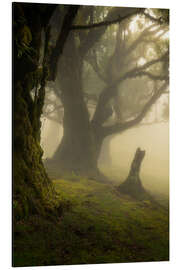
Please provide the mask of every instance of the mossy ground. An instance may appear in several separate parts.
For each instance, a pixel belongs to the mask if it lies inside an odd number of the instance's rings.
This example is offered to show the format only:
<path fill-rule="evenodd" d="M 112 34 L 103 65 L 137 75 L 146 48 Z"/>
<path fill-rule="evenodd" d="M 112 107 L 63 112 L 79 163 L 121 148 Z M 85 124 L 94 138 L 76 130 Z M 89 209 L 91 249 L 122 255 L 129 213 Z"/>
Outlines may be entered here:
<path fill-rule="evenodd" d="M 53 180 L 56 191 L 60 194 L 62 201 L 69 200 L 72 207 L 62 215 L 57 223 L 37 216 L 32 216 L 23 221 L 19 221 L 14 227 L 14 255 L 13 260 L 14 266 L 31 266 L 50 265 L 108 263 L 160 261 L 167 261 L 169 258 L 169 249 L 168 208 L 165 206 L 162 207 L 149 201 L 137 201 L 132 199 L 128 196 L 118 193 L 115 188 L 111 185 L 99 183 L 93 180 L 85 179 L 80 179 L 74 175 L 65 179 Z"/>

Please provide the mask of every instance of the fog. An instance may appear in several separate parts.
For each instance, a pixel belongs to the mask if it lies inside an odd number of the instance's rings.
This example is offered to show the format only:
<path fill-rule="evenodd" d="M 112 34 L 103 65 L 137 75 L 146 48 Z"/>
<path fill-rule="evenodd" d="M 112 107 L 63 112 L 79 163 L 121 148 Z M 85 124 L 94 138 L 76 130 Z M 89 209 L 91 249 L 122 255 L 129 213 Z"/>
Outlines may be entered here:
<path fill-rule="evenodd" d="M 66 41 L 61 59 L 57 67 L 57 77 L 54 83 L 47 84 L 44 111 L 43 110 L 41 145 L 44 151 L 43 158 L 63 163 L 62 168 L 69 168 L 69 171 L 88 170 L 91 158 L 92 151 L 86 153 L 87 149 L 99 149 L 102 142 L 98 146 L 99 138 L 104 139 L 98 162 L 98 167 L 116 186 L 127 178 L 133 158 L 138 147 L 144 150 L 146 154 L 141 167 L 140 176 L 144 187 L 151 191 L 168 195 L 169 184 L 169 137 L 168 110 L 169 96 L 168 79 L 169 31 L 167 23 L 158 25 L 153 20 L 139 15 L 133 16 L 131 21 L 124 21 L 123 24 L 109 26 L 106 30 L 98 34 L 99 38 L 92 45 L 90 41 L 92 32 L 85 43 L 86 36 L 80 32 L 71 32 Z M 56 16 L 51 21 L 54 37 L 51 41 L 54 47 L 60 22 Z M 65 142 L 62 148 L 62 156 L 53 156 L 63 136 L 63 124 L 65 129 Z M 125 125 L 133 120 L 136 122 L 126 130 Z M 104 15 L 111 14 L 110 9 L 104 8 Z M 149 10 L 149 15 L 156 16 L 156 11 Z M 118 125 L 124 123 L 124 129 L 117 130 Z M 98 9 L 95 13 L 97 23 L 99 19 Z M 90 146 L 92 141 L 85 138 L 93 138 L 94 145 Z M 119 9 L 125 16 L 126 9 Z M 89 120 L 91 129 L 87 129 Z M 87 166 L 81 163 L 87 160 Z M 112 128 L 115 127 L 115 131 L 111 132 Z M 99 154 L 98 150 L 93 157 Z M 86 57 L 82 53 L 84 49 Z M 106 134 L 102 133 L 106 130 Z"/>
<path fill-rule="evenodd" d="M 33 4 L 15 3 L 12 21 L 13 31 L 14 109 L 14 183 L 12 204 L 14 221 L 13 266 L 69 265 L 161 261 L 169 261 L 169 86 L 169 9 L 157 9 L 104 6 Z"/>
<path fill-rule="evenodd" d="M 46 119 L 43 120 L 41 139 L 41 145 L 43 149 L 44 152 L 43 157 L 44 159 L 51 158 L 55 151 L 62 138 L 63 134 L 63 128 L 60 124 L 50 120 Z"/>
<path fill-rule="evenodd" d="M 110 148 L 110 154 L 112 161 L 111 168 L 111 173 L 114 174 L 116 180 L 120 180 L 122 181 L 127 177 L 134 154 L 138 146 L 139 147 L 145 150 L 146 154 L 142 164 L 141 171 L 141 178 L 144 186 L 151 190 L 163 193 L 164 194 L 168 194 L 169 186 L 169 135 L 168 131 L 169 125 L 168 123 L 162 123 L 145 126 L 142 126 L 128 130 L 122 134 L 118 134 L 111 139 Z M 107 166 L 106 168 L 102 166 L 102 169 L 107 173 Z"/>
<path fill-rule="evenodd" d="M 163 123 L 156 123 L 149 125 L 142 125 L 128 130 L 121 134 L 114 135 L 104 140 L 99 160 L 99 167 L 107 176 L 117 184 L 125 180 L 128 174 L 133 157 L 137 147 L 139 147 L 147 152 L 142 163 L 140 176 L 143 184 L 148 190 L 168 195 L 169 189 L 169 122 L 165 122 Z M 51 158 L 62 138 L 63 134 L 63 127 L 59 124 L 53 121 L 46 119 L 44 122 L 42 130 L 42 137 L 41 144 L 44 151 L 43 159 Z"/>

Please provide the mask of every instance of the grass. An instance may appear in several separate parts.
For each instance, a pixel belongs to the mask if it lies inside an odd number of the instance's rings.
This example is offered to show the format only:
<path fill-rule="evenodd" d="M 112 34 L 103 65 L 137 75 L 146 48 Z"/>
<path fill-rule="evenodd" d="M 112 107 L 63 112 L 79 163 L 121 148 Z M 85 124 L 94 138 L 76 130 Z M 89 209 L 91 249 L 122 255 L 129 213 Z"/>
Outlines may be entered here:
<path fill-rule="evenodd" d="M 64 212 L 56 224 L 50 220 L 45 220 L 37 216 L 29 217 L 27 220 L 17 223 L 14 228 L 15 235 L 14 246 L 14 266 L 29 266 L 52 265 L 77 264 L 110 263 L 130 262 L 167 261 L 169 258 L 169 246 L 168 211 L 167 207 L 147 201 L 137 201 L 132 199 L 128 196 L 118 193 L 115 188 L 111 185 L 99 183 L 92 180 L 84 179 L 80 179 L 74 175 L 68 179 L 63 179 L 53 180 L 57 192 L 60 194 L 62 201 L 67 199 L 71 202 L 72 206 L 70 210 Z"/>

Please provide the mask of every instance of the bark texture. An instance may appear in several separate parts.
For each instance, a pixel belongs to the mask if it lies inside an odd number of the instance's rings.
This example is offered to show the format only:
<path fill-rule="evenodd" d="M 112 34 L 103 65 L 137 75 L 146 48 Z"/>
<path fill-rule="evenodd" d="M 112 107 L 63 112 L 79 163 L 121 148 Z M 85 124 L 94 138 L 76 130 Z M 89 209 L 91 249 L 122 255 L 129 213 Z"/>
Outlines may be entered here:
<path fill-rule="evenodd" d="M 145 151 L 144 151 L 139 148 L 137 148 L 134 158 L 132 162 L 129 174 L 127 178 L 118 188 L 122 193 L 128 194 L 133 197 L 137 199 L 144 199 L 146 196 L 147 198 L 147 193 L 144 188 L 141 181 L 140 176 L 140 171 L 141 165 L 145 155 Z"/>
<path fill-rule="evenodd" d="M 94 130 L 89 120 L 89 115 L 87 107 L 85 103 L 82 88 L 82 67 L 83 61 L 79 54 L 75 44 L 74 34 L 72 33 L 69 37 L 65 47 L 59 68 L 60 70 L 60 78 L 61 86 L 60 84 L 61 94 L 60 98 L 63 104 L 64 110 L 64 117 L 63 122 L 64 132 L 62 140 L 53 157 L 52 162 L 57 163 L 61 171 L 73 173 L 86 176 L 91 177 L 99 176 L 99 172 L 97 166 L 97 138 L 95 134 Z"/>
<path fill-rule="evenodd" d="M 45 24 L 45 20 L 41 20 L 41 8 L 39 5 L 14 3 L 13 6 L 13 22 L 15 26 L 13 34 L 13 65 L 14 69 L 13 84 L 13 95 L 14 99 L 13 108 L 13 121 L 14 125 L 13 138 L 13 213 L 15 220 L 23 219 L 32 214 L 52 215 L 52 211 L 56 215 L 62 210 L 57 199 L 52 183 L 48 177 L 42 162 L 42 158 L 43 152 L 40 146 L 40 118 L 44 101 L 46 69 L 39 74 L 38 64 L 41 42 L 41 32 Z M 33 100 L 31 93 L 38 80 L 41 86 Z"/>

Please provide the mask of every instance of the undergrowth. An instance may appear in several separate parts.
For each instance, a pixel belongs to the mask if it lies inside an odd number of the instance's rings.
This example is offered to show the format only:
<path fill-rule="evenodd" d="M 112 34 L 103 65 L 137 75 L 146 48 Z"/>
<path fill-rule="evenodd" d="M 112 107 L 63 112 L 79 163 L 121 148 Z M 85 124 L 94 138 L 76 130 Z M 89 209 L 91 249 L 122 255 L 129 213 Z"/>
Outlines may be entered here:
<path fill-rule="evenodd" d="M 152 202 L 147 200 L 143 201 L 137 201 L 132 199 L 128 196 L 117 192 L 116 188 L 111 185 L 99 183 L 95 181 L 86 179 L 80 179 L 73 175 L 68 179 L 63 179 L 53 180 L 55 186 L 56 192 L 60 194 L 62 201 L 68 199 L 71 205 L 59 218 L 57 223 L 50 219 L 45 219 L 39 216 L 32 216 L 20 221 L 14 225 L 14 241 L 13 252 L 14 250 L 13 262 L 14 266 L 29 266 L 52 265 L 77 264 L 110 263 L 130 262 L 167 261 L 169 258 L 169 248 L 168 209 Z"/>

